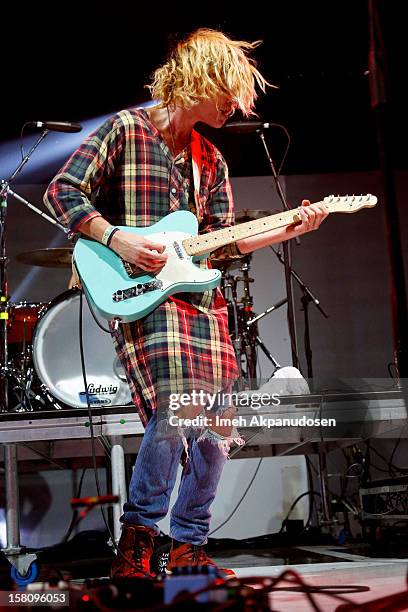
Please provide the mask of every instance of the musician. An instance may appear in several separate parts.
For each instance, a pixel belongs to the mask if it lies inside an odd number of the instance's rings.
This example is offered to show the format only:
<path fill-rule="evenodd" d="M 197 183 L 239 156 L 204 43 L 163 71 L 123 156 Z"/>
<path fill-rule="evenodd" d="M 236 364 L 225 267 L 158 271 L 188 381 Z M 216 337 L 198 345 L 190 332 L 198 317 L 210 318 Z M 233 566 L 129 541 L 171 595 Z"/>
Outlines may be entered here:
<path fill-rule="evenodd" d="M 220 152 L 193 128 L 198 121 L 219 129 L 237 108 L 247 117 L 253 114 L 257 86 L 264 92 L 268 84 L 249 55 L 259 43 L 232 40 L 219 31 L 199 29 L 177 44 L 164 64 L 155 71 L 150 88 L 155 105 L 147 109 L 127 109 L 110 118 L 77 149 L 48 187 L 44 200 L 60 221 L 73 231 L 104 243 L 124 260 L 145 271 L 157 274 L 167 262 L 165 247 L 147 238 L 116 229 L 118 225 L 146 227 L 177 210 L 190 210 L 198 217 L 200 234 L 234 225 L 234 210 L 227 166 Z M 189 437 L 183 429 L 168 427 L 169 395 L 201 389 L 210 393 L 230 389 L 239 372 L 229 335 L 226 305 L 219 288 L 201 293 L 177 294 L 169 298 L 148 315 L 134 323 L 122 324 L 113 333 L 116 350 L 127 374 L 133 400 L 145 429 L 129 488 L 129 500 L 124 507 L 118 555 L 112 566 L 112 576 L 150 576 L 150 560 L 154 547 L 154 538 L 160 532 L 156 522 L 167 514 L 178 465 L 184 449 L 186 456 L 177 500 L 171 511 L 170 535 L 172 539 L 168 570 L 177 566 L 215 564 L 204 551 L 210 522 L 210 508 L 232 441 L 243 442 L 236 431 L 208 427 Z M 304 199 L 300 213 L 301 223 L 283 229 L 270 231 L 229 245 L 214 253 L 218 257 L 234 257 L 317 229 L 328 213 L 324 204 L 313 205 Z M 190 405 L 183 414 L 197 414 L 204 408 Z M 218 405 L 217 413 L 230 414 L 232 407 Z"/>

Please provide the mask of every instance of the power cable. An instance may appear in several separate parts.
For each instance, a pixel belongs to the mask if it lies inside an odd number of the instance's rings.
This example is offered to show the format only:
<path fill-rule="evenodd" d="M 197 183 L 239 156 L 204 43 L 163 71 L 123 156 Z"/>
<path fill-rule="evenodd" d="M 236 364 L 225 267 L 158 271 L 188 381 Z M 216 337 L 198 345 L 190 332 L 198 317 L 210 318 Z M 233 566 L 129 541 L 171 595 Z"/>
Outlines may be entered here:
<path fill-rule="evenodd" d="M 80 293 L 79 328 L 79 339 L 81 363 L 82 374 L 88 411 L 91 444 L 93 467 L 97 492 L 99 497 L 101 496 L 101 490 L 97 466 L 96 463 L 95 439 L 91 406 L 89 397 L 84 354 L 83 339 L 83 291 L 81 288 Z M 102 505 L 100 509 L 103 520 L 113 546 L 118 554 L 122 557 L 124 561 L 132 567 L 136 568 L 136 565 L 126 558 L 116 543 L 114 535 L 112 532 L 107 520 Z M 151 579 L 150 575 L 137 568 L 138 572 L 146 574 L 146 578 Z"/>

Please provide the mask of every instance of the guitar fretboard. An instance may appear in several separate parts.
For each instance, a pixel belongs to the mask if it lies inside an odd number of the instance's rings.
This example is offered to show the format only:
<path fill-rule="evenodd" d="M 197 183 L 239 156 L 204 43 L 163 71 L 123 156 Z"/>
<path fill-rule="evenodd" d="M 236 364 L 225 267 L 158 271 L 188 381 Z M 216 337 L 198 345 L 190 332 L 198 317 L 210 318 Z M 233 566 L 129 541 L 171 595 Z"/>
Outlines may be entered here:
<path fill-rule="evenodd" d="M 247 222 L 198 236 L 193 236 L 183 241 L 183 246 L 186 252 L 190 256 L 196 256 L 206 254 L 226 245 L 251 236 L 258 235 L 276 229 L 287 226 L 300 221 L 299 208 L 296 208 L 255 220 Z M 362 208 L 374 206 L 378 199 L 370 194 L 365 195 L 351 196 L 329 196 L 323 200 L 330 213 L 335 212 L 351 213 L 356 212 Z M 314 204 L 320 204 L 324 202 L 321 201 Z"/>
<path fill-rule="evenodd" d="M 295 209 L 274 215 L 236 225 L 232 227 L 222 229 L 199 236 L 193 237 L 184 241 L 183 245 L 188 255 L 193 256 L 211 252 L 223 246 L 251 236 L 259 234 L 300 221 L 298 209 Z"/>

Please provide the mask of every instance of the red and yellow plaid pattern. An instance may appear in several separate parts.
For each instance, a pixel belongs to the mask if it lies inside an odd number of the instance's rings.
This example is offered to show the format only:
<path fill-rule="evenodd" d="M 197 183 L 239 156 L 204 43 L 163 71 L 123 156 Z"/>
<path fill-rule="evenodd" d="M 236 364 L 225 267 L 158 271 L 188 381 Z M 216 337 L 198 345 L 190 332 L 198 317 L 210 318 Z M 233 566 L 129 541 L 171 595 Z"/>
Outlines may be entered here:
<path fill-rule="evenodd" d="M 109 119 L 76 150 L 50 184 L 44 197 L 44 202 L 62 224 L 76 232 L 84 221 L 101 214 L 110 224 L 144 227 L 151 225 L 174 210 L 191 210 L 192 177 L 190 145 L 174 159 L 161 135 L 151 122 L 145 109 L 130 109 L 121 112 Z M 227 309 L 220 289 L 203 293 L 178 294 L 170 298 L 149 315 L 134 323 L 122 324 L 114 336 L 115 347 L 127 373 L 133 400 L 144 424 L 148 421 L 152 410 L 167 406 L 169 394 L 203 389 L 210 392 L 226 389 L 237 376 L 237 366 L 234 351 L 229 337 Z M 198 205 L 194 207 L 199 221 L 200 234 L 234 225 L 234 206 L 226 164 L 220 152 L 207 140 L 200 135 L 202 163 Z M 217 257 L 239 255 L 235 245 L 229 245 L 212 254 Z"/>

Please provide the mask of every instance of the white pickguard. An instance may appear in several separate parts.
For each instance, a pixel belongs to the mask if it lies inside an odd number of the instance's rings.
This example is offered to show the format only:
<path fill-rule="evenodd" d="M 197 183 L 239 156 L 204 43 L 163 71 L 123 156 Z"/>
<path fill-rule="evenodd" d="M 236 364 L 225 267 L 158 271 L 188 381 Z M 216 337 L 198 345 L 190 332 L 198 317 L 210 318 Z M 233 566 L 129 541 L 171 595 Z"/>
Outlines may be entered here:
<path fill-rule="evenodd" d="M 150 241 L 166 245 L 165 253 L 168 257 L 166 264 L 156 277 L 163 282 L 162 291 L 174 284 L 181 283 L 195 282 L 199 283 L 209 279 L 215 278 L 219 273 L 215 270 L 211 270 L 200 268 L 192 262 L 192 257 L 187 255 L 182 245 L 182 241 L 189 238 L 189 234 L 182 232 L 163 232 L 155 234 L 150 234 L 148 237 Z M 184 256 L 181 260 L 174 246 L 175 241 Z"/>

